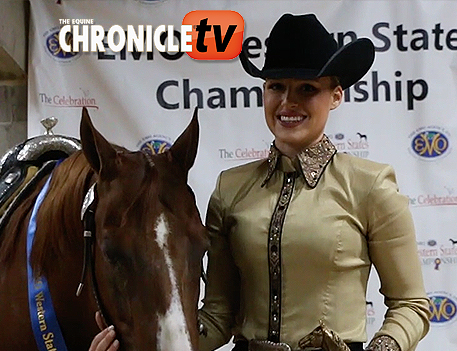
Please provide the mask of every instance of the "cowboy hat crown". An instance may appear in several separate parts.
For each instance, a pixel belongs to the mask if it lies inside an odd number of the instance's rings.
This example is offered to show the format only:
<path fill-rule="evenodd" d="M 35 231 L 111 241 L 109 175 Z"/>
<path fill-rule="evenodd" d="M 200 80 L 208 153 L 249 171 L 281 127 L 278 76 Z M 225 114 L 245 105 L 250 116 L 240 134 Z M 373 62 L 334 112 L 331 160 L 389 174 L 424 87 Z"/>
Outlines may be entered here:
<path fill-rule="evenodd" d="M 370 39 L 366 38 L 358 39 L 340 48 L 334 38 L 319 21 L 314 14 L 297 15 L 285 14 L 272 27 L 268 40 L 264 66 L 261 71 L 249 60 L 245 51 L 240 54 L 240 60 L 246 72 L 252 76 L 264 79 L 269 78 L 287 78 L 314 79 L 325 76 L 338 76 L 342 88 L 346 89 L 362 78 L 371 66 L 374 60 L 374 46 Z"/>

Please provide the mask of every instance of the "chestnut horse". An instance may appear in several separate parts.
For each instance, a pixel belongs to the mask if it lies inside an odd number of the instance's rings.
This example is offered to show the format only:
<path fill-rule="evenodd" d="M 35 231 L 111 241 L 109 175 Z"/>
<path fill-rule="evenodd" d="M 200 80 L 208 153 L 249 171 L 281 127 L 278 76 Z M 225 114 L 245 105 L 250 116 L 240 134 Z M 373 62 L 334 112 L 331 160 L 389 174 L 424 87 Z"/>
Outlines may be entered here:
<path fill-rule="evenodd" d="M 193 192 L 187 183 L 188 173 L 194 162 L 197 150 L 199 128 L 196 113 L 187 128 L 168 151 L 152 156 L 139 151 L 133 152 L 111 144 L 95 129 L 84 107 L 80 127 L 82 150 L 75 152 L 54 169 L 47 193 L 38 211 L 36 219 L 37 227 L 30 259 L 34 277 L 46 277 L 59 326 L 69 351 L 88 350 L 91 341 L 99 330 L 94 320 L 94 314 L 100 307 L 107 322 L 115 326 L 123 350 L 196 351 L 198 341 L 197 312 L 200 284 L 201 262 L 208 240 L 197 209 Z M 38 350 L 32 330 L 28 304 L 26 258 L 26 234 L 31 211 L 44 180 L 14 212 L 0 236 L 0 350 Z M 81 222 L 81 210 L 86 192 L 96 182 L 95 235 L 93 250 L 94 280 L 98 286 L 99 297 L 95 298 L 89 280 L 78 298 L 75 293 L 81 276 L 84 252 L 83 226 Z M 46 347 L 55 351 L 55 345 L 47 342 Z"/>

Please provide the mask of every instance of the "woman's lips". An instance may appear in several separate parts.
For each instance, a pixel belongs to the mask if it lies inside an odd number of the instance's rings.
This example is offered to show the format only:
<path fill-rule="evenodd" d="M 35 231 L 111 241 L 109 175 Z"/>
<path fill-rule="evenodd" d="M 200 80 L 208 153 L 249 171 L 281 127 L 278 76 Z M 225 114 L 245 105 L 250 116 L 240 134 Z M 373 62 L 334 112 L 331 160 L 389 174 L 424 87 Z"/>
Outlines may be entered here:
<path fill-rule="evenodd" d="M 293 127 L 301 123 L 306 117 L 307 116 L 299 115 L 278 115 L 277 118 L 279 121 L 281 125 L 288 127 Z"/>

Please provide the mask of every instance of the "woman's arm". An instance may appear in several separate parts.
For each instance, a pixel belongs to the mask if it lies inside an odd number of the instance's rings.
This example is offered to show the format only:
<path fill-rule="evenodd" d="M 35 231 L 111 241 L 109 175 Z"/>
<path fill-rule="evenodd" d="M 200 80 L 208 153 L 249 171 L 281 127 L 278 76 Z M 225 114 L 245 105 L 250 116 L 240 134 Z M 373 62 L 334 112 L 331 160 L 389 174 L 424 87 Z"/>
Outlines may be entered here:
<path fill-rule="evenodd" d="M 218 179 L 216 187 L 210 199 L 207 212 L 206 221 L 206 225 L 210 238 L 211 242 L 208 254 L 207 283 L 205 289 L 205 297 L 203 301 L 204 305 L 199 312 L 199 321 L 201 324 L 200 347 L 200 351 L 210 351 L 216 349 L 229 341 L 232 335 L 232 329 L 239 306 L 239 274 L 232 257 L 228 235 L 228 226 L 225 216 L 225 207 L 221 194 L 220 185 L 222 174 Z"/>
<path fill-rule="evenodd" d="M 407 197 L 399 194 L 393 169 L 389 166 L 379 173 L 367 198 L 367 206 L 368 230 L 367 239 L 370 258 L 377 270 L 381 284 L 380 292 L 385 296 L 385 303 L 388 309 L 382 326 L 375 335 L 374 339 L 384 335 L 394 339 L 402 351 L 414 350 L 417 344 L 428 332 L 430 325 L 429 319 L 430 315 L 429 301 L 425 292 L 420 262 L 417 253 L 417 246 L 414 225 L 410 211 Z M 388 350 L 388 348 L 379 348 L 383 343 L 387 345 L 389 339 L 384 337 L 380 340 L 373 340 L 371 344 L 373 350 Z"/>

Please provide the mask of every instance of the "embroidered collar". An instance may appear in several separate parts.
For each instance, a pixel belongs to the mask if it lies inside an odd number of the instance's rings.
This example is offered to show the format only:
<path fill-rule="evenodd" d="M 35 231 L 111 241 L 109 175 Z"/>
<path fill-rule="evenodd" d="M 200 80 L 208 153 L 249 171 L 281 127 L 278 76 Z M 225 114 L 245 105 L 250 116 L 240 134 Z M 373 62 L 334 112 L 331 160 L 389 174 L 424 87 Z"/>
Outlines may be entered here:
<path fill-rule="evenodd" d="M 334 155 L 337 151 L 335 147 L 325 134 L 322 139 L 316 144 L 304 150 L 297 155 L 297 159 L 300 166 L 301 173 L 302 173 L 307 184 L 312 188 L 316 186 L 325 168 Z M 282 155 L 280 151 L 276 147 L 273 142 L 269 150 L 268 165 L 268 169 L 267 174 L 262 184 L 263 187 L 269 180 L 277 168 L 278 162 Z"/>

